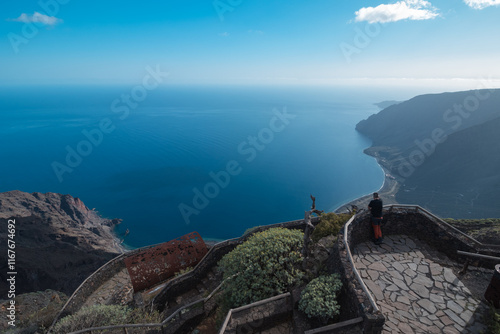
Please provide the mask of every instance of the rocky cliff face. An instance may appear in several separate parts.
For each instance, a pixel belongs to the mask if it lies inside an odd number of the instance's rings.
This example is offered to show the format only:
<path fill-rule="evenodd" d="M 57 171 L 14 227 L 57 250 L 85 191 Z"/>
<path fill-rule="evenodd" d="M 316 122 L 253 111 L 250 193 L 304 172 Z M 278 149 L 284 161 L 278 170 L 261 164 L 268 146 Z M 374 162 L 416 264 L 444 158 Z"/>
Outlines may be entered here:
<path fill-rule="evenodd" d="M 53 193 L 27 193 L 19 191 L 0 193 L 0 248 L 7 253 L 7 223 L 9 219 L 15 219 L 16 269 L 17 273 L 16 284 L 16 294 L 49 289 L 57 290 L 70 294 L 85 278 L 102 265 L 123 251 L 117 240 L 112 233 L 113 227 L 121 221 L 117 219 L 105 219 L 101 217 L 94 211 L 87 208 L 81 200 L 72 196 Z M 0 276 L 2 281 L 6 280 L 7 266 L 7 261 L 1 261 L 0 266 Z M 5 295 L 7 287 L 1 284 L 0 289 L 0 295 Z"/>

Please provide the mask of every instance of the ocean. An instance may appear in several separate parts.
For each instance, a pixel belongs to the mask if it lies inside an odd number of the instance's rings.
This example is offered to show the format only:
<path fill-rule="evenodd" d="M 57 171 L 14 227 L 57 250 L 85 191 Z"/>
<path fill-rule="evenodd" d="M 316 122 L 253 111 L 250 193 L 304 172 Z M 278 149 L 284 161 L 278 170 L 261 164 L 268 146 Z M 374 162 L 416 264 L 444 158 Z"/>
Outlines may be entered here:
<path fill-rule="evenodd" d="M 315 196 L 318 210 L 331 211 L 351 200 L 377 190 L 383 185 L 384 173 L 374 159 L 362 153 L 372 142 L 355 131 L 355 124 L 380 110 L 373 105 L 375 94 L 363 93 L 356 89 L 287 87 L 166 86 L 149 91 L 125 85 L 121 86 L 42 86 L 4 88 L 0 93 L 0 191 L 55 192 L 79 197 L 90 209 L 95 208 L 103 217 L 124 219 L 117 229 L 117 235 L 130 231 L 124 242 L 132 248 L 166 241 L 196 230 L 203 238 L 219 240 L 237 237 L 250 227 L 302 218 L 311 205 L 310 193 Z"/>

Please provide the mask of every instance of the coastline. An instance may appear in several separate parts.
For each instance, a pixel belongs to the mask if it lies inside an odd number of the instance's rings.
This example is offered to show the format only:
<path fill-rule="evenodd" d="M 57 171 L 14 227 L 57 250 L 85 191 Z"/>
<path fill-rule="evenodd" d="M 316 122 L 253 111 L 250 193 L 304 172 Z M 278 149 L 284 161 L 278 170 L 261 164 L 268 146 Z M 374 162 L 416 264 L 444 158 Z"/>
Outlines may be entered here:
<path fill-rule="evenodd" d="M 380 197 L 383 201 L 384 205 L 393 204 L 398 204 L 395 198 L 395 196 L 399 189 L 401 185 L 397 178 L 392 175 L 387 168 L 385 168 L 381 162 L 378 157 L 368 154 L 369 155 L 375 158 L 378 164 L 382 169 L 384 173 L 384 181 L 382 187 L 377 191 Z M 360 209 L 365 209 L 372 198 L 372 193 L 369 193 L 343 204 L 334 210 L 333 212 L 338 213 L 344 212 L 353 205 L 357 206 L 359 210 Z"/>

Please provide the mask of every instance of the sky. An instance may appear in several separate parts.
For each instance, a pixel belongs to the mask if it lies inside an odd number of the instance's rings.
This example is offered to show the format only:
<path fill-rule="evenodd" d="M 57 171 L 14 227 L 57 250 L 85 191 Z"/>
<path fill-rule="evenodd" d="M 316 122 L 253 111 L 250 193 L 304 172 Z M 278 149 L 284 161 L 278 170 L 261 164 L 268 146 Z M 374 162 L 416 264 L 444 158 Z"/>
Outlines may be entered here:
<path fill-rule="evenodd" d="M 133 84 L 141 81 L 148 66 L 169 73 L 168 84 L 271 84 L 396 85 L 438 85 L 455 88 L 500 87 L 500 67 L 498 63 L 500 52 L 500 0 L 411 0 L 391 1 L 381 0 L 359 1 L 306 0 L 145 0 L 141 1 L 51 0 L 18 0 L 1 2 L 0 11 L 0 85 L 77 84 Z"/>

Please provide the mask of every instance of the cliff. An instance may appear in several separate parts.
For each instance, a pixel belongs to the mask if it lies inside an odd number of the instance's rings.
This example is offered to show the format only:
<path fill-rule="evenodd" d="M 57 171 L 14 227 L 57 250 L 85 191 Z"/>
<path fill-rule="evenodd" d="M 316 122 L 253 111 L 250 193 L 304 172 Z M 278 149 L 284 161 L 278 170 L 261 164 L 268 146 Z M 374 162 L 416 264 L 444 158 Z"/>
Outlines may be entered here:
<path fill-rule="evenodd" d="M 121 247 L 112 233 L 113 227 L 121 221 L 117 219 L 107 219 L 100 217 L 98 213 L 86 207 L 82 201 L 69 195 L 64 195 L 53 193 L 27 193 L 19 191 L 0 192 L 0 249 L 7 250 L 7 221 L 15 218 L 16 269 L 17 273 L 16 284 L 16 294 L 49 289 L 60 291 L 69 294 L 89 275 L 102 265 L 123 251 Z M 7 270 L 7 260 L 0 264 L 0 279 L 5 282 Z M 0 285 L 0 295 L 6 295 L 7 285 Z"/>
<path fill-rule="evenodd" d="M 377 158 L 379 162 L 398 183 L 395 200 L 400 203 L 421 205 L 443 217 L 462 218 L 481 218 L 500 217 L 500 210 L 497 199 L 500 194 L 498 171 L 500 167 L 500 138 L 498 134 L 500 123 L 500 89 L 491 89 L 437 94 L 421 95 L 399 104 L 390 106 L 365 120 L 358 123 L 356 129 L 370 138 L 374 144 L 364 152 Z"/>

